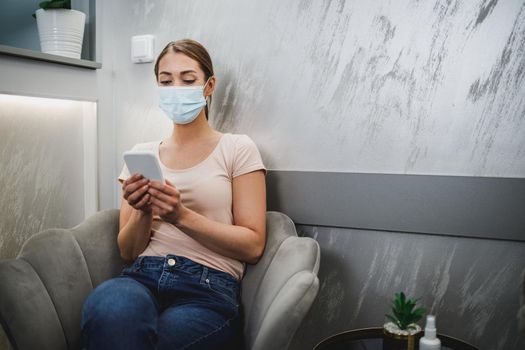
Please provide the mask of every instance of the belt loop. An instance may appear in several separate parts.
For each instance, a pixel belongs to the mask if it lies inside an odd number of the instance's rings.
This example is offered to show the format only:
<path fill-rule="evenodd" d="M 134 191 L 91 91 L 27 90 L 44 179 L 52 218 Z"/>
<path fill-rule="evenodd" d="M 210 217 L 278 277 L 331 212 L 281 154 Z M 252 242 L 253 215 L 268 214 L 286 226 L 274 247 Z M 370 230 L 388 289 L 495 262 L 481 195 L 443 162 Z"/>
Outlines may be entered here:
<path fill-rule="evenodd" d="M 203 266 L 202 273 L 200 281 L 201 284 L 207 283 L 206 280 L 207 282 L 208 272 L 208 268 L 205 266 Z"/>

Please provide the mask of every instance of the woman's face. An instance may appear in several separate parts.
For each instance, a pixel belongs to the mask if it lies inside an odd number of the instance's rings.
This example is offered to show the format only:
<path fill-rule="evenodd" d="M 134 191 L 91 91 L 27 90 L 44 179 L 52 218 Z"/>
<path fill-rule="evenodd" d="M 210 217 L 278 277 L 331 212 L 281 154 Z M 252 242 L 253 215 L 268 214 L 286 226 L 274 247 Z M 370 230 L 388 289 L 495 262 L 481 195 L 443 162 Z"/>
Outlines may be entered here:
<path fill-rule="evenodd" d="M 206 82 L 204 73 L 200 67 L 198 62 L 182 53 L 170 51 L 162 57 L 159 63 L 158 84 L 160 86 L 203 86 Z M 205 89 L 204 94 L 206 97 L 212 94 L 215 78 L 211 77 Z"/>

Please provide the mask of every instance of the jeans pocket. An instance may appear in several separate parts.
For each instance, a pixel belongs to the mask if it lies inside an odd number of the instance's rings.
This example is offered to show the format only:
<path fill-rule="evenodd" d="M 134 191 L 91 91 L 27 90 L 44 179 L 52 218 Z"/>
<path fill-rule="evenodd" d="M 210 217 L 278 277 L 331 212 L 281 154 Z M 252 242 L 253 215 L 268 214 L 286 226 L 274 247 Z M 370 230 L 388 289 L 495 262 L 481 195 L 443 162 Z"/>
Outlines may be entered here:
<path fill-rule="evenodd" d="M 237 307 L 239 306 L 238 299 L 238 294 L 235 287 L 224 285 L 213 280 L 207 279 L 203 282 L 207 287 L 207 288 L 223 299 L 227 301 L 231 304 Z"/>

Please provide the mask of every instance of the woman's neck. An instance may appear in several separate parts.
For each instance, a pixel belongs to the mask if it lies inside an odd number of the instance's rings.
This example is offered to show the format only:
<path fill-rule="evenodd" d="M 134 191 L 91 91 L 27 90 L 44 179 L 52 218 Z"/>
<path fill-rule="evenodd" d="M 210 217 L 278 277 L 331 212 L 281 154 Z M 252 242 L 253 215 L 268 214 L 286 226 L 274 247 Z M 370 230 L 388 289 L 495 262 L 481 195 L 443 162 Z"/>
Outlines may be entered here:
<path fill-rule="evenodd" d="M 170 141 L 179 146 L 182 145 L 186 145 L 200 140 L 207 139 L 219 133 L 209 126 L 208 122 L 206 119 L 204 109 L 200 113 L 198 117 L 192 123 L 186 124 L 178 124 L 174 123 L 172 134 L 170 138 Z"/>

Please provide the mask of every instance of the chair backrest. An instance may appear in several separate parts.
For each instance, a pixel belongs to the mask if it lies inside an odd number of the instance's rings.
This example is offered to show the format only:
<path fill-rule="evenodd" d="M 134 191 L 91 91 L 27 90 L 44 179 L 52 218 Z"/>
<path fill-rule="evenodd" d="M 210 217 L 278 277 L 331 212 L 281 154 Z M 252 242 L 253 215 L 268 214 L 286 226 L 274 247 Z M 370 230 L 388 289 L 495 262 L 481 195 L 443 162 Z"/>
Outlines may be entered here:
<path fill-rule="evenodd" d="M 242 299 L 244 311 L 244 327 L 245 345 L 247 349 L 255 350 L 270 349 L 286 349 L 299 325 L 309 309 L 318 292 L 319 284 L 317 275 L 320 261 L 320 249 L 318 243 L 310 238 L 297 236 L 295 226 L 290 218 L 280 212 L 267 212 L 267 238 L 265 251 L 259 262 L 255 265 L 249 265 L 242 283 Z"/>
<path fill-rule="evenodd" d="M 52 229 L 36 234 L 26 241 L 16 259 L 0 261 L 0 319 L 11 344 L 17 349 L 47 349 L 52 350 L 81 349 L 80 318 L 83 302 L 93 287 L 118 274 L 122 267 L 116 242 L 118 230 L 118 210 L 108 210 L 96 214 L 72 229 Z"/>

